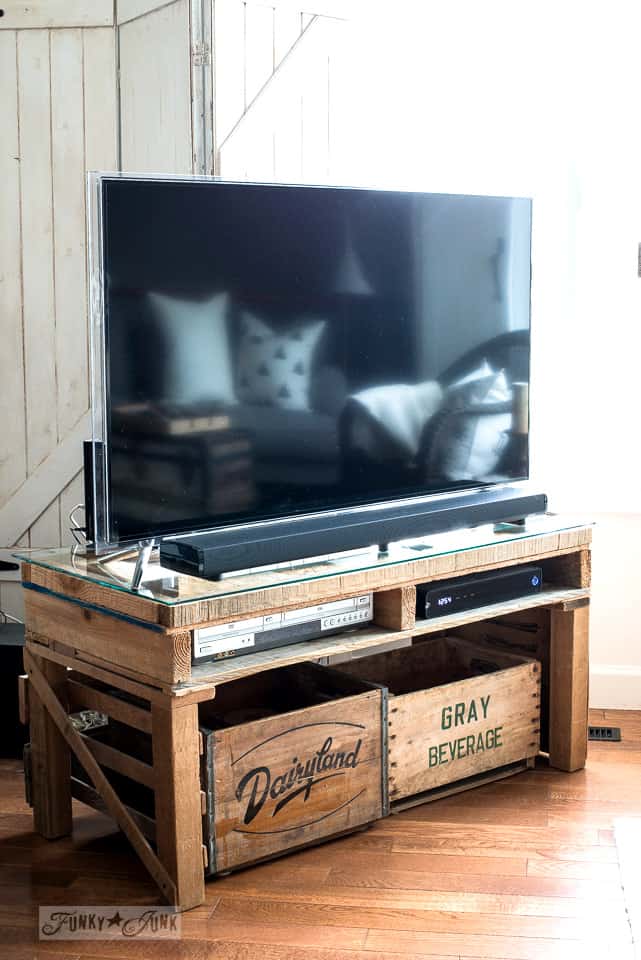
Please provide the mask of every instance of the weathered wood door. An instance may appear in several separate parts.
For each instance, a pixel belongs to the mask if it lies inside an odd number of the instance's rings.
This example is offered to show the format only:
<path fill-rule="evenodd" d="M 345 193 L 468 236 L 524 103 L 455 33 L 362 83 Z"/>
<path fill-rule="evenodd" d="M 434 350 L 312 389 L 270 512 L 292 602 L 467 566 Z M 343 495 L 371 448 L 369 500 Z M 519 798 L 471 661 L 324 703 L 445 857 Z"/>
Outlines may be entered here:
<path fill-rule="evenodd" d="M 0 20 L 0 379 L 0 545 L 52 546 L 66 538 L 68 509 L 83 498 L 80 477 L 83 439 L 90 434 L 89 413 L 86 283 L 85 168 L 113 169 L 117 162 L 115 42 L 112 1 L 21 3 L 9 1 Z M 0 582 L 0 607 L 19 611 L 19 590 L 4 578 Z"/>

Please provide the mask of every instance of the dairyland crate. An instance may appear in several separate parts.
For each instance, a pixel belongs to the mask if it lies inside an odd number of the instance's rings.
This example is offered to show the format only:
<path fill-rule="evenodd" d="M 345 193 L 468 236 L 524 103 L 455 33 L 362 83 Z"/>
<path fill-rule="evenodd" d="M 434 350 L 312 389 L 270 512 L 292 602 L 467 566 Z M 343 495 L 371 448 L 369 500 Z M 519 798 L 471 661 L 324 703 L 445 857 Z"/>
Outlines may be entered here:
<path fill-rule="evenodd" d="M 423 802 L 517 772 L 532 764 L 540 746 L 540 664 L 534 660 L 450 636 L 442 636 L 420 642 L 411 647 L 352 661 L 340 668 L 352 676 L 388 687 L 388 779 L 389 799 L 393 809 L 414 802 Z"/>
<path fill-rule="evenodd" d="M 388 813 L 384 764 L 386 753 L 386 690 L 369 682 L 323 666 L 305 663 L 252 676 L 217 687 L 215 699 L 200 705 L 199 722 L 204 741 L 202 782 L 207 796 L 203 835 L 207 849 L 209 874 L 219 874 L 350 831 Z"/>

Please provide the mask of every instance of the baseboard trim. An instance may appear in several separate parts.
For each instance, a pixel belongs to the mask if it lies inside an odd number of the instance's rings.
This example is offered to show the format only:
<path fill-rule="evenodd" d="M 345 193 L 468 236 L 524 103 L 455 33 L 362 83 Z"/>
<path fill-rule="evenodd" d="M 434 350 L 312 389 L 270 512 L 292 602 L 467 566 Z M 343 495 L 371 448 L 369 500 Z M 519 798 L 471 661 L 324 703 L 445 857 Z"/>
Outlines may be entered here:
<path fill-rule="evenodd" d="M 641 709 L 641 667 L 629 665 L 618 665 L 592 664 L 590 671 L 590 707 L 596 709 Z"/>

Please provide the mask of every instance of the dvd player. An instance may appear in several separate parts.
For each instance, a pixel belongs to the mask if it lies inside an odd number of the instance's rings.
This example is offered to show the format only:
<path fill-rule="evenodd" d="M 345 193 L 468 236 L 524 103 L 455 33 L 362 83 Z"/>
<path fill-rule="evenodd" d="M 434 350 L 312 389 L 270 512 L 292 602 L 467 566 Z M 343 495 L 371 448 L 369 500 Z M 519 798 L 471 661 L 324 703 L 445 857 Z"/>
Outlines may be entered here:
<path fill-rule="evenodd" d="M 417 586 L 417 616 L 421 618 L 435 618 L 538 593 L 542 585 L 542 570 L 540 566 L 528 565 L 451 579 Z"/>
<path fill-rule="evenodd" d="M 373 607 L 372 593 L 293 610 L 276 613 L 195 629 L 194 636 L 192 662 L 214 661 L 244 655 L 281 646 L 297 643 L 352 629 L 371 621 L 373 617 Z"/>

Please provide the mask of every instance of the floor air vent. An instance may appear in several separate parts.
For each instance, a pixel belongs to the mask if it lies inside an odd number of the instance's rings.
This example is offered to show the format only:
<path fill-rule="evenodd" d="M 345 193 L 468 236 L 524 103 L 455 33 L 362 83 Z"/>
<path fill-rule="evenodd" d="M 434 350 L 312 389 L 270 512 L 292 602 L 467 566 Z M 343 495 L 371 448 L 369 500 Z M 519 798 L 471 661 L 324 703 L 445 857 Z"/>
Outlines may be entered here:
<path fill-rule="evenodd" d="M 605 726 L 589 726 L 588 731 L 588 739 L 594 741 L 604 741 L 617 742 L 621 741 L 621 733 L 620 728 Z"/>

